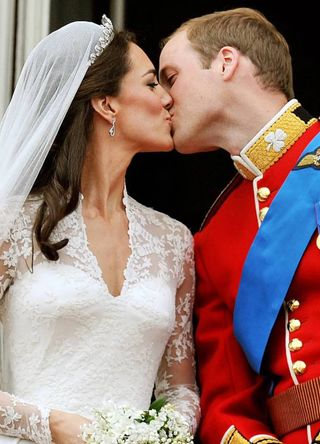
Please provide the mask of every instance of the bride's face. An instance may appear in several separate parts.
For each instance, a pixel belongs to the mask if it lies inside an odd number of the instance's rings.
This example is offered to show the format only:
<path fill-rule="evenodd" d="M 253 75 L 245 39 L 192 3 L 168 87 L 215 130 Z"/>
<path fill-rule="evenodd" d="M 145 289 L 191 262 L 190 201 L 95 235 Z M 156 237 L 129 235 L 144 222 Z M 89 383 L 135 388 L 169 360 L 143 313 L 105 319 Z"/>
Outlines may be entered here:
<path fill-rule="evenodd" d="M 129 56 L 131 63 L 131 70 L 126 74 L 121 83 L 120 94 L 116 97 L 117 107 L 116 122 L 117 132 L 125 142 L 128 142 L 128 146 L 140 152 L 161 151 L 168 151 L 173 149 L 173 141 L 171 135 L 171 119 L 169 111 L 172 104 L 172 100 L 170 96 L 158 83 L 156 72 L 152 63 L 143 50 L 134 43 L 130 43 Z"/>

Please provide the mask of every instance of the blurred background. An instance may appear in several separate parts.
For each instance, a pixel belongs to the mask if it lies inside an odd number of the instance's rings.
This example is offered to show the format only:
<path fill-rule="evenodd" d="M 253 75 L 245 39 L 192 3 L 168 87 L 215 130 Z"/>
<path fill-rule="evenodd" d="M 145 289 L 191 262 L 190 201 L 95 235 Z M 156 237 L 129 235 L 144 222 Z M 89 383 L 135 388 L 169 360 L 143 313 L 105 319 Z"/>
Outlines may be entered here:
<path fill-rule="evenodd" d="M 103 13 L 109 15 L 118 29 L 125 28 L 135 33 L 139 44 L 148 54 L 158 69 L 159 41 L 170 33 L 184 21 L 190 18 L 212 12 L 242 6 L 251 7 L 260 10 L 278 29 L 285 37 L 289 44 L 293 61 L 295 96 L 311 114 L 318 117 L 320 112 L 318 79 L 319 59 L 319 31 L 319 19 L 310 6 L 301 2 L 294 6 L 291 2 L 253 1 L 185 0 L 181 1 L 167 0 L 0 0 L 0 116 L 4 113 L 24 61 L 31 49 L 43 36 L 65 24 L 75 20 L 88 20 L 99 23 Z M 193 232 L 197 231 L 209 207 L 235 173 L 231 160 L 225 152 L 219 151 L 210 153 L 181 155 L 174 151 L 170 153 L 138 154 L 134 159 L 127 174 L 127 185 L 129 193 L 142 203 L 164 212 L 185 223 Z"/>

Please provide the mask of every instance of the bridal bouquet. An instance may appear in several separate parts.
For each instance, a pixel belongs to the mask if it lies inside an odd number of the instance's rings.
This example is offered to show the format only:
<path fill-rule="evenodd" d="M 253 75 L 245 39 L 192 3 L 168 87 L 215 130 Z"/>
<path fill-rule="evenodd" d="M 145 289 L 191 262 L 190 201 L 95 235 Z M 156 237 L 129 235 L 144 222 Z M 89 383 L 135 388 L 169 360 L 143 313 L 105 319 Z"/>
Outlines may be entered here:
<path fill-rule="evenodd" d="M 189 427 L 183 417 L 175 410 L 173 406 L 161 398 L 152 403 L 149 409 L 145 411 L 133 409 L 128 407 L 116 407 L 111 403 L 106 405 L 103 409 L 95 411 L 95 418 L 93 422 L 82 427 L 82 438 L 86 444 L 186 444 L 193 443 L 193 438 L 189 431 Z"/>

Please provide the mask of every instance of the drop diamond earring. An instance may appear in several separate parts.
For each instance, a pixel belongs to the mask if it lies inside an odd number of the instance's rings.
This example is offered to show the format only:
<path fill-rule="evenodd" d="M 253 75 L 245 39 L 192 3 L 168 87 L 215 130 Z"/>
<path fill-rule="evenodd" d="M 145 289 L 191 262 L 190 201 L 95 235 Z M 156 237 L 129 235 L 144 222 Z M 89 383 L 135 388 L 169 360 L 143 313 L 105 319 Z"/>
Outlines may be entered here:
<path fill-rule="evenodd" d="M 112 120 L 112 125 L 108 132 L 109 132 L 110 137 L 114 137 L 116 132 L 115 123 L 116 123 L 116 119 L 115 116 Z"/>

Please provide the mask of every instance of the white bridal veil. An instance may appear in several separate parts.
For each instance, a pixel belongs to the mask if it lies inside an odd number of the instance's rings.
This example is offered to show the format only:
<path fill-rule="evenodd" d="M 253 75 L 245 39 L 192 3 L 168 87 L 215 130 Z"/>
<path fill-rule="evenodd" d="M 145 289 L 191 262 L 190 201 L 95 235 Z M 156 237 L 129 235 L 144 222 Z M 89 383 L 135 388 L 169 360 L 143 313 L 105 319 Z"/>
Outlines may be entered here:
<path fill-rule="evenodd" d="M 111 21 L 104 15 L 101 26 L 90 22 L 73 22 L 48 35 L 33 49 L 24 66 L 11 101 L 3 118 L 0 125 L 0 245 L 7 237 L 8 231 L 30 191 L 35 180 L 53 143 L 64 118 L 88 68 L 110 42 L 114 35 Z"/>

